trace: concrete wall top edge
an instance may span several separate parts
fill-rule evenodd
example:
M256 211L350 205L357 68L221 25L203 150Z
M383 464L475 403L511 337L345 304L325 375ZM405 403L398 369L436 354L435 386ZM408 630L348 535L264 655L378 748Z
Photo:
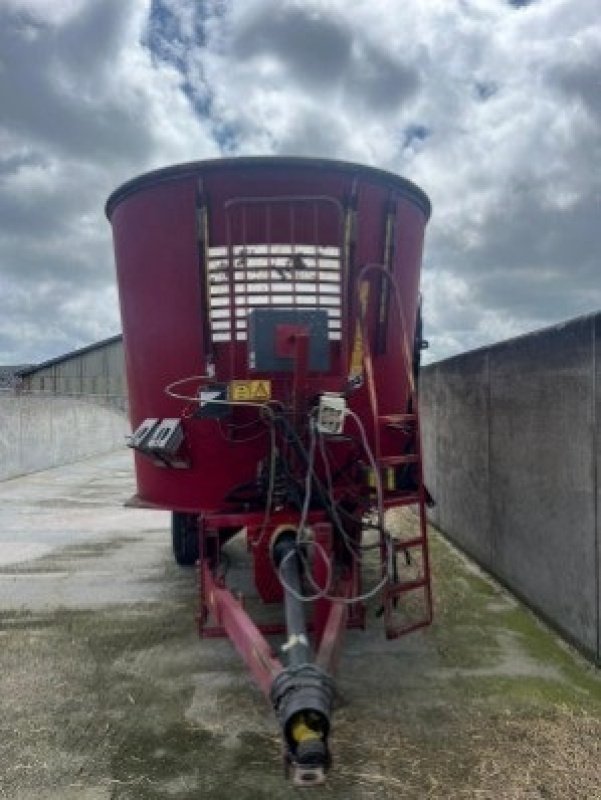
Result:
M523 345L528 347L535 346L537 341L542 338L558 334L565 335L566 329L576 329L590 324L601 325L601 310L548 326L497 342L457 354L421 367L421 372L426 372L436 367L450 367L476 357L481 357L487 354L502 351L507 348L517 348Z

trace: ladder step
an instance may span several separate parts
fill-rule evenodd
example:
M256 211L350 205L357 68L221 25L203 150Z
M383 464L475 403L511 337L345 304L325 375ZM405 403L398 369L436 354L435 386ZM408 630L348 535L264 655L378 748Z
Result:
M424 577L402 583L394 584L386 588L386 599L389 600L400 595L423 587L427 585L428 581Z
M384 491L383 504L385 509L403 506L418 504L420 500L418 493L400 491L396 492L388 492Z
M389 456L383 456L378 459L378 463L380 467L390 467L407 464L417 463L420 457L414 453L412 454L408 454Z
M416 422L417 418L417 414L398 413L400 414L392 414L380 415L378 418L381 423L388 425L399 425Z
M424 617L412 623L404 624L406 625L395 626L391 624L387 624L386 629L386 639L395 639L407 634L425 627L431 624L432 620L432 615L429 611Z
M426 543L426 537L419 536L411 539L403 540L394 540L394 547L397 552L402 551L419 546L424 546Z

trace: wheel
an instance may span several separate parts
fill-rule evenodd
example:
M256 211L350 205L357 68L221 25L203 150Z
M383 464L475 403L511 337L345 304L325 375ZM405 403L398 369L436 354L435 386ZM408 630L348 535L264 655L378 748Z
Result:
M180 566L190 566L195 564L199 556L198 528L197 515L178 512L172 512L171 530L172 534L172 543L175 560Z

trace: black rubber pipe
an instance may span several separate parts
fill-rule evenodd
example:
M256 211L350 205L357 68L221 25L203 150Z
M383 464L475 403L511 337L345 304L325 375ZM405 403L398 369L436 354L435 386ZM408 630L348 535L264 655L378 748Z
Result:
M308 639L305 612L306 604L297 598L302 595L301 576L302 565L297 552L296 533L292 530L281 533L274 545L273 550L273 559L282 579L284 594L285 619L288 640L284 646L289 667L298 667L311 662L312 654Z
M316 770L323 772L329 766L330 758L327 742L330 725L330 717L333 695L333 683L331 677L311 663L312 653L308 640L305 616L305 604L300 599L302 588L301 583L302 563L297 550L297 538L295 529L285 529L276 538L272 547L272 557L283 583L286 627L288 639L284 646L288 666L275 678L270 691L272 702L281 725L287 747L287 759L298 771L298 780L310 782L316 779Z

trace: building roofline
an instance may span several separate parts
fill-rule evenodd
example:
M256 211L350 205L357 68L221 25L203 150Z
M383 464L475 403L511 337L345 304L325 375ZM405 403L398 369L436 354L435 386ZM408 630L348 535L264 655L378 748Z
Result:
M74 357L80 356L95 350L122 340L122 334L117 334L113 336L72 351L18 371L16 374L22 377L32 374L40 370L56 365Z

